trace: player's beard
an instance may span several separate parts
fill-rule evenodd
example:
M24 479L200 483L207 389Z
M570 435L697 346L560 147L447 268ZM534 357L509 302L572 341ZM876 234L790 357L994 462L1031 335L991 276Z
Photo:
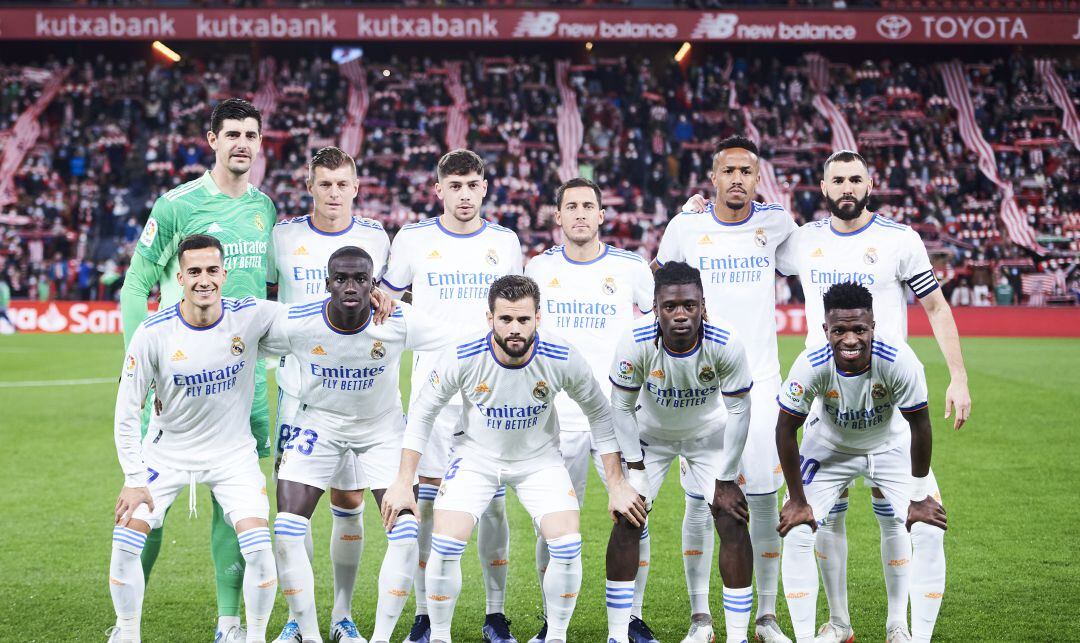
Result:
M830 213L840 219L846 221L850 221L859 217L865 209L869 199L869 192L861 199L856 199L853 206L849 211L845 206L841 206L838 201L834 200L826 195L825 198L826 206Z
M493 337L496 342L509 357L516 359L522 357L528 353L535 340L536 334L534 333L525 340L523 347L519 350L513 350L509 347L507 342L504 338L493 332Z

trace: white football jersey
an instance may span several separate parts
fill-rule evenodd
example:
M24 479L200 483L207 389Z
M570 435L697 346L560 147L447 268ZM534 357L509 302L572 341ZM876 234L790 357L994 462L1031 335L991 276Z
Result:
M310 214L279 222L272 230L273 254L266 282L278 284L278 301L287 304L298 304L324 300L327 296L325 285L329 257L337 250L346 246L356 246L362 248L371 256L373 264L372 280L377 281L384 274L389 254L390 240L382 226L373 219L354 217L348 228L336 233L321 232L314 224ZM280 389L297 398L300 385L299 372L295 360L290 356L285 356L275 378Z
M452 337L460 337L486 329L487 296L491 283L501 276L522 273L523 262L521 248L517 235L510 229L485 221L477 232L464 235L449 232L442 226L438 216L405 226L395 235L391 248L388 267L383 279L383 284L396 291L411 290L413 304L430 317L438 320ZM434 364L435 353L421 352L416 355L412 376L412 397L414 401Z
M875 333L870 364L866 370L856 373L841 372L835 365L830 344L820 344L813 349L805 349L795 361L778 397L781 410L801 418L807 417L816 398L822 403L815 410L820 420L817 425L808 429L836 451L854 454L878 453L890 450L902 442L902 438L890 429L896 408L903 413L917 411L927 406L928 395L923 366L907 344Z
M831 217L804 225L796 231L778 253L778 268L781 273L799 276L804 293L807 330L806 347L816 347L825 344L823 295L834 284L844 282L858 283L869 289L873 297L873 312L877 331L886 336L903 339L907 337L907 302L905 294L905 283L920 299L939 288L926 249L918 233L908 226L893 221L876 213L863 228L850 233L838 233L831 225Z
M587 360L606 397L611 392L607 374L618 339L635 320L634 305L643 312L651 310L653 295L653 277L647 263L640 255L605 245L599 256L589 262L577 262L566 257L563 246L556 246L533 258L525 267L525 275L537 281L541 294L541 332L554 332L570 342ZM579 407L563 393L556 398L556 407L561 431L589 431L587 420Z
M359 431L367 435L371 428L381 429L379 420L394 412L400 417L402 410L399 383L400 360L404 350L439 350L448 344L443 330L407 304L399 303L387 321L380 325L372 324L370 315L365 324L355 331L343 331L333 326L325 313L328 300L294 305L282 311L265 343L265 351L277 353L289 352L299 367L300 387L297 396L303 405L325 412L322 416L333 418L330 428L347 438Z
M663 343L655 314L639 319L620 339L609 373L610 381L619 388L630 391L642 391L639 397L640 407L636 414L639 430L644 434L667 440L692 440L722 429L726 421L729 404L734 411L750 404L747 394L753 387L752 371L741 341L725 322L703 324L702 336L693 349L685 353L673 353Z
M119 459L128 486L146 486L148 474L143 456L152 452L154 460L179 471L198 471L219 468L251 456L257 447L248 422L254 393L254 376L260 341L267 335L281 308L279 304L249 297L241 299L223 298L223 314L213 326L193 327L182 318L179 302L146 318L135 332L125 357L115 406L115 435ZM152 385L155 405L145 437L140 440L142 406Z
M790 214L780 204L764 204L753 202L748 216L740 222L727 223L715 218L714 205L710 202L703 213L681 213L669 222L660 244L656 260L661 265L671 261L682 261L701 271L706 307L712 319L725 318L739 334L746 349L755 380L762 380L779 375L775 314L775 273L777 248L798 228Z
M558 423L553 411L553 401L559 392L564 391L581 406L589 419L595 447L600 454L619 452L608 403L583 356L567 342L549 333L536 333L534 355L522 366L508 367L497 361L492 348L493 337L488 333L439 354L438 365L426 374L427 379L410 409L404 447L422 452L439 411L452 399L461 394L465 401L455 441L498 459L512 461L528 460L558 448Z

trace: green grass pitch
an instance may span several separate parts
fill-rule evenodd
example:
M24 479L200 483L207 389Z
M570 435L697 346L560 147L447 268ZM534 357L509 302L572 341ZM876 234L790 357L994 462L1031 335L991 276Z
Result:
M941 641L1080 640L1080 586L1076 548L1080 535L1076 486L1080 473L1076 444L1080 401L1080 342L1065 340L966 339L964 343L975 415L964 431L955 434L942 418L947 371L933 339L915 339L912 343L927 367L935 429L934 465L949 514L947 590L936 633ZM0 336L0 466L4 487L0 497L0 641L102 641L113 616L107 583L112 508L122 481L111 437L116 374L122 361L119 336ZM202 490L198 519L189 519L180 507L169 514L163 550L146 595L143 632L148 643L211 641L216 613L208 548L209 494ZM644 615L662 640L677 641L684 635L689 615L678 545L683 502L678 482L671 476L656 502L650 525L653 541L651 572ZM849 515L849 583L853 626L862 641L884 637L885 598L878 552L878 529L869 505L869 491L860 485L854 490ZM604 493L593 474L583 515L585 579L569 638L590 643L606 638L603 555L609 526ZM507 611L517 636L525 642L539 627L540 597L534 566L533 533L524 510L514 499L511 504L512 543ZM385 543L370 499L366 515L366 543L354 610L363 632L370 633L377 573ZM473 544L463 557L464 588L453 625L456 641L478 641L485 603ZM313 520L320 618L326 624L332 586L328 557L329 512L324 501ZM801 347L798 338L781 338L781 354L785 370ZM272 638L282 625L287 611L280 594L269 630ZM402 640L413 615L411 598L394 639ZM720 620L719 579L714 569L713 613ZM780 599L780 622L790 635L790 624ZM64 384L60 381L101 378L98 384ZM818 622L826 617L821 594Z

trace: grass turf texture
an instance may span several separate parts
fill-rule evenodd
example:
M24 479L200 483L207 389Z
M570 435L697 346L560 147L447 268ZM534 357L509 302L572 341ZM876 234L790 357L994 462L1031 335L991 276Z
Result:
M1075 368L1080 362L1080 342L1064 340L968 339L964 343L976 416L966 429L955 434L941 417L948 371L932 338L912 340L927 368L935 430L934 464L949 514L947 591L936 632L941 641L1076 640L1078 568L1072 545L1080 535L1074 485L1080 472L1074 443L1080 397ZM0 514L6 527L0 543L0 641L101 641L114 618L107 584L112 509L122 481L112 442L113 383L12 388L12 382L114 377L122 363L118 336L22 335L0 337L2 430ZM199 517L190 521L180 507L170 512L162 552L149 585L144 611L144 639L149 642L211 641L216 612L208 544L210 520L209 493L199 493ZM670 475L651 515L652 563L644 616L661 640L680 640L689 618L679 547L683 501L676 475ZM885 596L878 551L878 532L866 487L855 487L848 518L850 603L854 629L864 641L883 636ZM570 630L570 640L592 642L606 639L603 560L609 525L604 491L592 473L583 518L585 581ZM539 628L540 594L534 568L534 537L527 515L516 500L510 500L512 540L507 612L517 638L525 642ZM365 515L366 543L353 611L363 632L370 634L377 574L385 544L370 495ZM463 558L464 587L453 624L456 641L479 641L485 600L473 543ZM325 499L313 517L320 622L326 627L331 603L331 574L328 557L329 511ZM785 371L802 346L798 338L781 338L781 357ZM723 635L718 576L714 568L712 605L718 633ZM275 637L287 614L280 593L268 634ZM403 639L414 613L411 597L393 640ZM779 602L781 626L791 634L783 598ZM817 623L827 618L821 593Z

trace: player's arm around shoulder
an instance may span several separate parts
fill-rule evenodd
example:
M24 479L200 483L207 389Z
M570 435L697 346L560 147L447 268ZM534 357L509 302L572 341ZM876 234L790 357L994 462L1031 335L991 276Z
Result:
M291 307L282 303L266 300L256 300L259 314L259 325L262 331L259 343L259 357L269 357L289 354L292 350L290 333L291 327L289 312Z

